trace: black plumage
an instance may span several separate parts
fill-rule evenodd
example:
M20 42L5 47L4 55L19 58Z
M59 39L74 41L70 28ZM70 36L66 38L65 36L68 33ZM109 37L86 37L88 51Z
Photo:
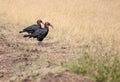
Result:
M44 28L39 29L34 32L34 33L26 35L23 36L26 37L30 37L28 38L34 37L32 38L37 38L38 41L42 41L48 34L49 30L49 26L54 27L48 22L46 22L44 26Z
M32 25L27 27L18 33L28 32L26 33L31 33L31 34L35 32L37 30L42 28L40 23L43 23L42 20L37 20L37 24Z

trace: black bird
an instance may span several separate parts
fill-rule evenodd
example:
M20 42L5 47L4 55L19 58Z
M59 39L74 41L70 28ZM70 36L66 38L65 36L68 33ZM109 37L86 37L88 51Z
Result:
M28 32L26 33L33 33L37 30L42 28L41 25L41 23L44 24L42 21L43 20L38 19L37 22L38 23L27 27L18 33Z
M38 41L42 41L47 35L49 31L49 27L50 25L53 29L53 26L48 22L47 21L44 25L44 28L39 29L34 32L34 33L26 35L23 36L26 37L30 37L28 38L34 37L32 38L37 38Z

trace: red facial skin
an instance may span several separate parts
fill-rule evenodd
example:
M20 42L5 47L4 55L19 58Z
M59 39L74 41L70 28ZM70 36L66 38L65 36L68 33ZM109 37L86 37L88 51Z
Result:
M45 25L45 27L49 28L50 25L53 29L53 26L48 22L46 22Z
M41 22L42 24L42 20L39 19L38 18L37 23L39 26Z

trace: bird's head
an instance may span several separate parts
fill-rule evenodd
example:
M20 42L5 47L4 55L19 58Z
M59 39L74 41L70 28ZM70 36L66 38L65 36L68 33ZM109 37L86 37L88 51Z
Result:
M45 27L49 28L47 27L51 26L53 29L53 25L48 22L45 22Z
M44 24L42 20L40 19L38 19L37 22L38 25L40 25L40 23Z

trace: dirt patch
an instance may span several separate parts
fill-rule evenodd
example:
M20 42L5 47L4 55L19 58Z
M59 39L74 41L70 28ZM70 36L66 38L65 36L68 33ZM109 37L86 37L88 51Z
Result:
M40 81L43 82L94 82L92 79L84 76L76 75L72 73L68 72L63 72L55 74L51 73L49 73Z

